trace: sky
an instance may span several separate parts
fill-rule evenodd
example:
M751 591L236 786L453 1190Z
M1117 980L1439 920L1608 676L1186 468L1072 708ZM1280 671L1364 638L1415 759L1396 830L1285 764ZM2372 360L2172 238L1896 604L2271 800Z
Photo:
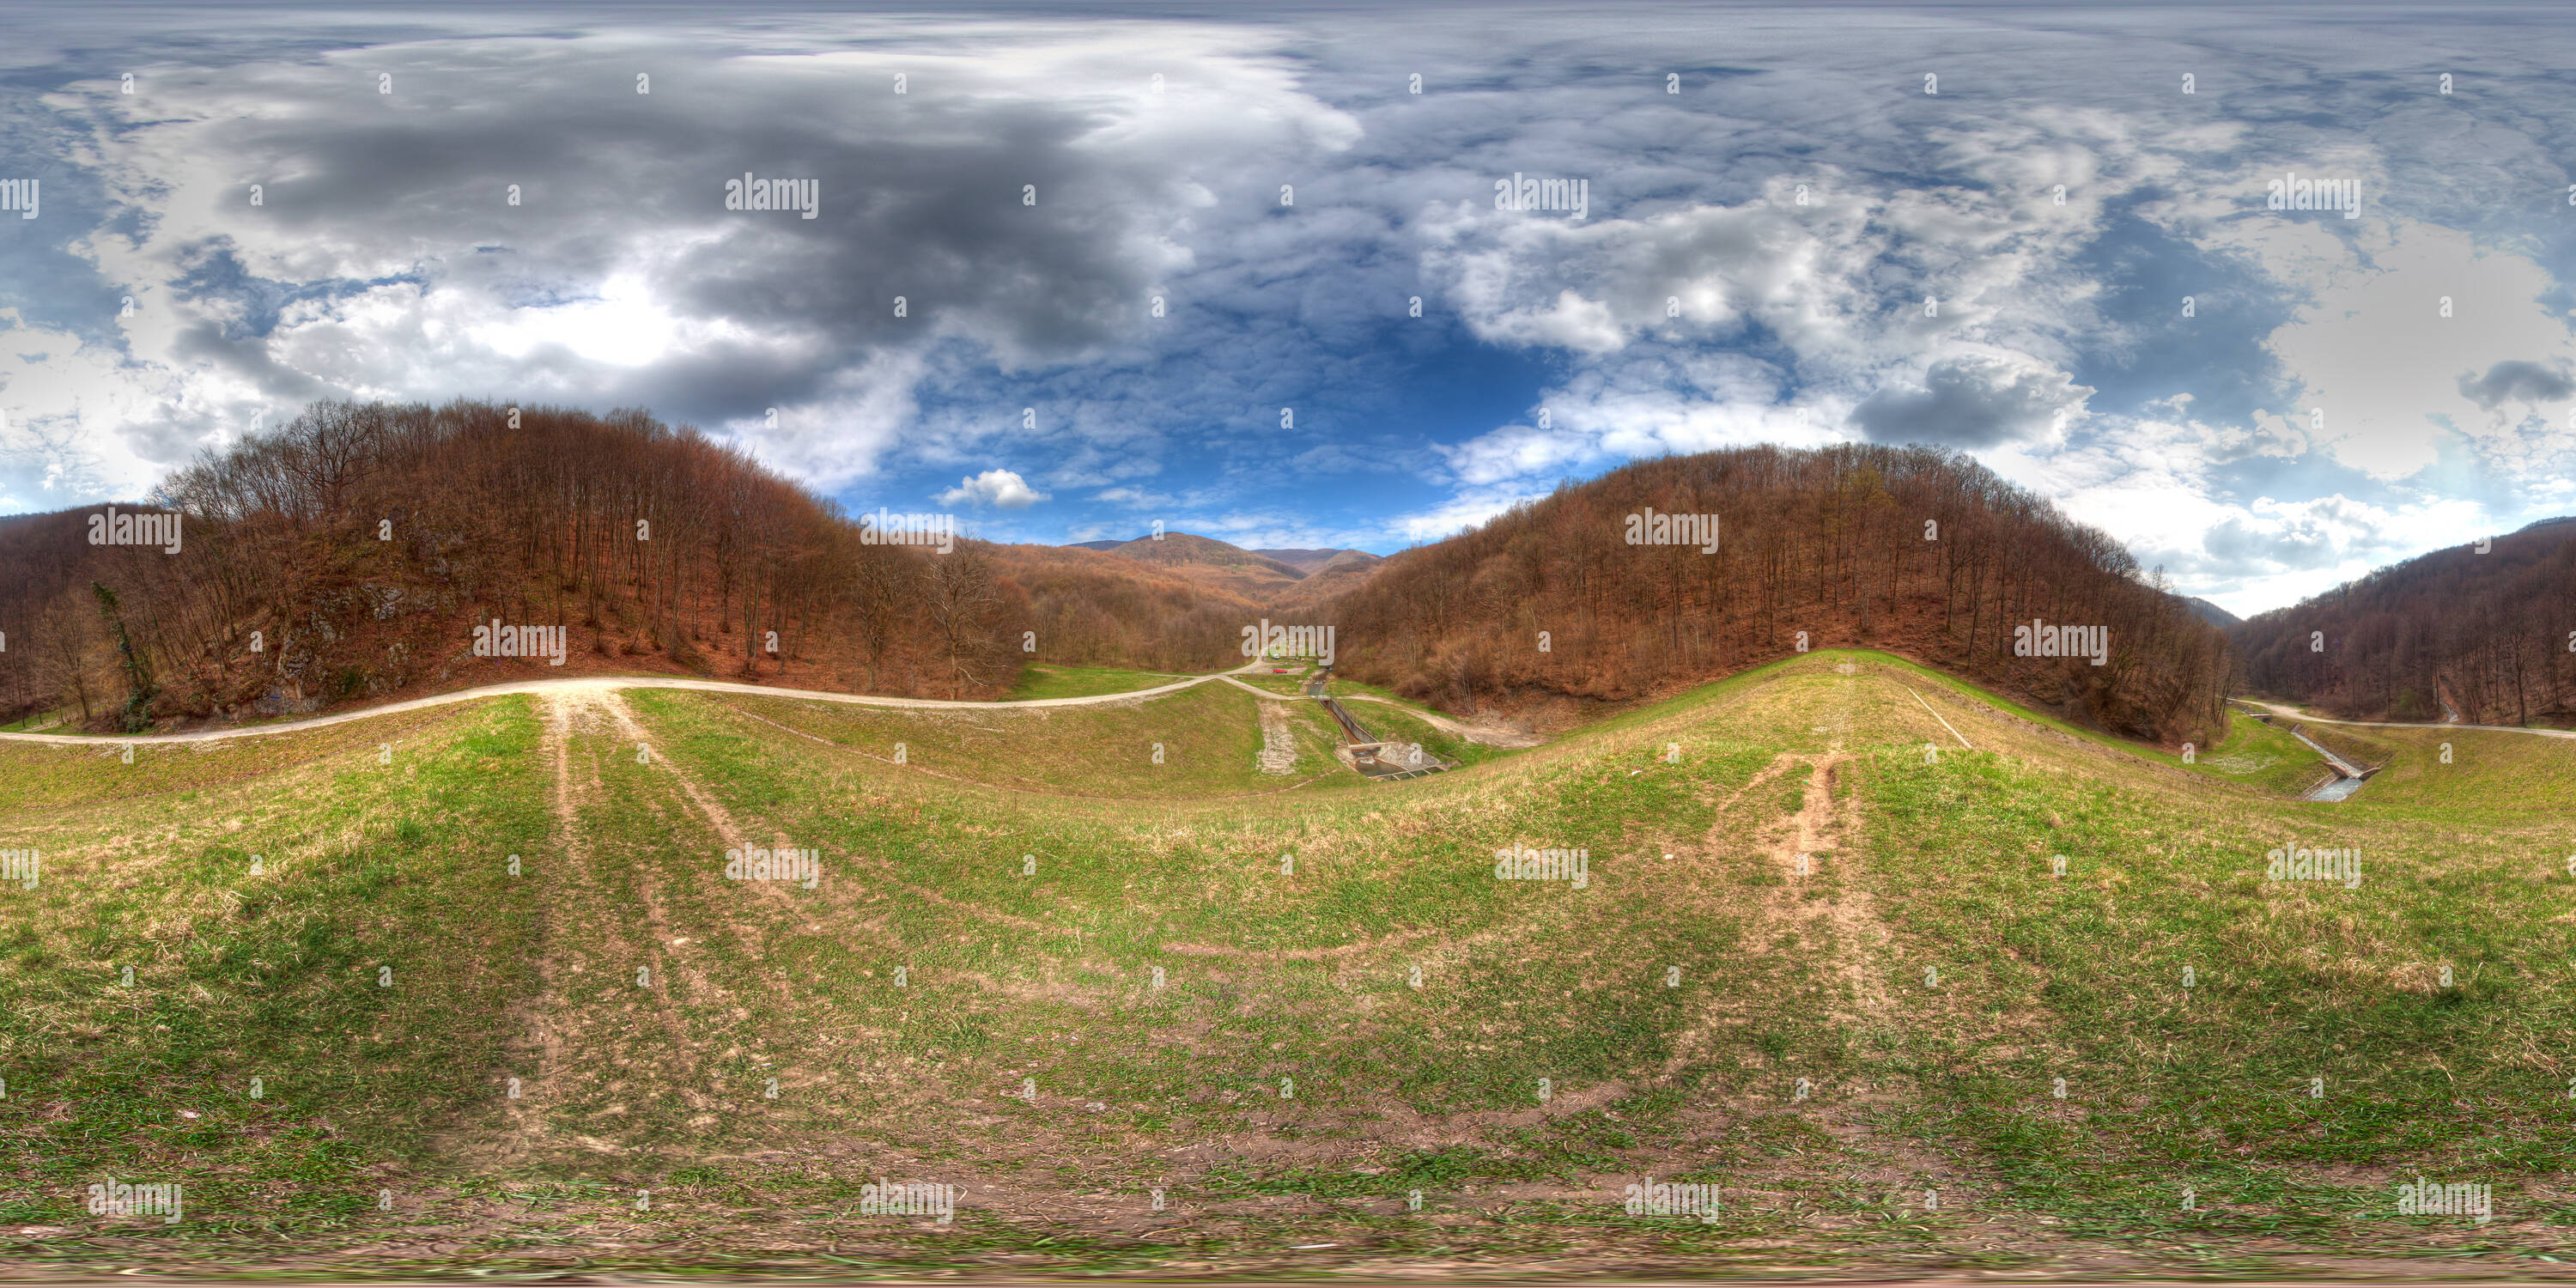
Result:
M2576 30L2561 8L1566 5L592 5L237 7L14 3L0 14L0 179L37 185L0 214L0 515L142 497L169 470L328 398L640 408L728 439L851 510L953 511L974 536L1048 544L1186 530L1248 546L1402 550L1635 459L1760 443L1911 442L1955 447L2125 543L2142 565L2240 615L2287 604L2393 561L2576 509ZM793 191L783 209L727 208L743 180ZM2354 208L2273 208L2294 178Z

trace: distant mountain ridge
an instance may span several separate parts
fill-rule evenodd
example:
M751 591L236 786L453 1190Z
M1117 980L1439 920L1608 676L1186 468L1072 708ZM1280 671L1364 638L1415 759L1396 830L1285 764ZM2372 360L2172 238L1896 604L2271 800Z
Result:
M1110 539L1073 543L1060 549L1082 549L1147 563L1160 570L1256 602L1266 602L1294 591L1299 602L1315 601L1313 578L1326 577L1334 594L1354 586L1385 559L1365 551L1328 548L1247 549L1216 539L1178 531L1125 540Z
M1380 562L1384 557L1351 548L1256 548L1242 547L1217 539L1185 533L1169 532L1158 537L1150 534L1131 539L1112 538L1069 543L1059 548L1111 551L1137 546L1140 557L1166 542L1182 538L1183 548L1203 552L1213 547L1268 559L1310 575L1342 556L1355 556L1361 562Z
M1317 549L1254 549L1252 553L1269 558L1298 569L1306 575L1311 576L1339 563L1345 566L1368 566L1383 561L1379 556L1352 549L1321 548Z

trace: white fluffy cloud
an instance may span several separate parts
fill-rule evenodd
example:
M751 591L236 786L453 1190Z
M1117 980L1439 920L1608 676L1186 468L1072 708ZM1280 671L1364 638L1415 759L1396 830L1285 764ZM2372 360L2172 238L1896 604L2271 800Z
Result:
M1034 491L1017 472L996 468L962 479L961 485L938 494L936 499L943 505L975 505L1006 509L1022 509L1049 498L1048 494Z

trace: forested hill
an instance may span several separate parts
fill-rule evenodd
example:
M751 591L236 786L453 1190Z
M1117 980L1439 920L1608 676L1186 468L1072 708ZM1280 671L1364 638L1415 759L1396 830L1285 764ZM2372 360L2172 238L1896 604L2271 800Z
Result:
M2447 548L2383 568L2295 606L2258 615L2231 632L2255 690L2316 706L2345 718L2440 721L2446 699L2466 723L2520 724L2576 722L2576 559L2576 517L2536 522L2481 549L2475 544Z
M2224 635L2144 576L2123 546L1958 454L1916 447L1840 446L1813 450L1757 447L1640 462L1511 510L1470 533L1394 556L1373 578L1328 606L1345 673L1454 710L1560 708L1647 698L1795 652L1802 632L1809 647L1864 644L1897 649L2111 731L2167 742L2209 741L2221 728L2231 657ZM2016 656L2016 627L2104 627L2104 659ZM1719 539L1708 554L1700 544L1629 544L1633 521L1649 515L1715 516Z
M92 544L91 527L111 506L0 520L0 713L62 710L94 729L292 711L537 675L664 671L921 697L996 698L1032 659L1201 668L1225 663L1253 606L1110 555L954 540L949 547L874 543L858 523L735 449L632 411L609 414L463 403L440 407L320 403L277 430L245 439L168 478L139 517L181 516L178 544ZM477 654L476 627L561 627L562 658Z

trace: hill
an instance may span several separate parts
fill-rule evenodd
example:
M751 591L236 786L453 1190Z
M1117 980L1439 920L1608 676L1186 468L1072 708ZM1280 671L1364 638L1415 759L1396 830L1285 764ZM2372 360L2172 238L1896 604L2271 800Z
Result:
M2567 645L2576 635L2576 518L2545 520L2493 540L2484 552L2475 543L2441 550L2388 566L2291 607L2258 615L2231 632L2252 687L2348 719L2443 721L2446 701L2466 723L2565 725L2576 721L2576 655Z
M1408 783L1365 783L1334 764L1315 708L1215 682L1144 702L1044 711L867 709L766 696L637 690L504 698L198 747L143 745L130 766L87 749L0 743L0 818L49 864L0 944L2 1218L31 1234L12 1256L49 1265L370 1264L391 1254L490 1274L860 1266L1270 1274L1285 1245L1337 1245L1311 1266L1358 1274L1440 1254L1498 1268L1586 1263L1654 1273L1820 1259L1855 1271L1997 1259L2169 1272L2219 1259L2388 1254L2552 1246L2576 1149L2564 1128L2564 1072L2543 1055L2572 1018L2555 975L2576 944L2548 878L2576 761L2553 741L2450 731L2469 777L2399 730L2383 780L2326 816L2268 789L2238 746L2199 764L2117 742L1884 654L1824 652L1781 660L1529 749ZM80 1194L95 1176L186 1185L186 1240L86 1217ZM2392 1184L2420 1172L2493 1184L2493 1225L2391 1216ZM2265 879L2265 851L2290 840L2365 855L2358 884ZM949 1221L874 1216L860 1187L893 1181L955 1186ZM1623 1187L1643 1177L1716 1187L1705 1214L1623 1210ZM773 846L814 855L813 883L729 878L728 852ZM1583 881L1496 876L1496 851L1583 855ZM2493 880L2494 855L2529 857L2529 879Z
M1181 578L1249 602L1264 601L1304 579L1304 570L1214 539L1177 531L1116 544L1104 552L1114 557L1146 564L1164 575Z
M1105 540L1076 543L1061 548L1111 553L1150 564L1161 571L1257 605L1315 603L1355 586L1384 559L1368 552L1344 549L1246 549L1219 540L1183 533L1170 533L1127 541Z
M1026 600L1026 617L1039 645L1032 658L1061 663L1141 667L1161 671L1207 671L1241 664L1241 628L1262 616L1260 605L1227 586L1234 578L1193 576L1194 566L1139 560L1121 553L1126 543L1114 543L1111 549L1009 545L992 547L995 565L1009 587Z
M133 730L181 721L219 721L409 696L529 674L681 673L910 696L995 697L1012 689L1026 660L1204 668L1228 658L1250 606L1130 558L992 545L955 536L891 541L732 449L633 411L602 417L564 409L321 403L273 432L244 439L171 476L142 507L101 507L0 521L0 719L57 711L78 726ZM90 523L112 513L180 524L178 542L90 543Z
M2189 596L2184 601L2193 612L2205 621L2224 630L2240 625L2242 620L2223 608L2205 599Z
M1367 567L1382 561L1381 557L1358 550L1320 548L1316 549L1255 549L1251 553L1288 565L1308 577L1335 567Z
M1516 508L1469 533L1406 551L1317 611L1336 627L1345 672L1453 712L1507 710L1564 723L1594 705L1638 702L1801 650L1853 644L1882 645L1977 678L2083 723L2168 744L2216 740L2230 666L2226 638L2145 578L2121 546L1958 454L1927 449L1851 446L1805 451L1758 447L1640 462ZM2017 655L2017 638L2047 649L2049 633L2069 626L2105 632L2084 657ZM1654 515L1714 522L1716 540L1697 528L1665 545L1644 525Z

